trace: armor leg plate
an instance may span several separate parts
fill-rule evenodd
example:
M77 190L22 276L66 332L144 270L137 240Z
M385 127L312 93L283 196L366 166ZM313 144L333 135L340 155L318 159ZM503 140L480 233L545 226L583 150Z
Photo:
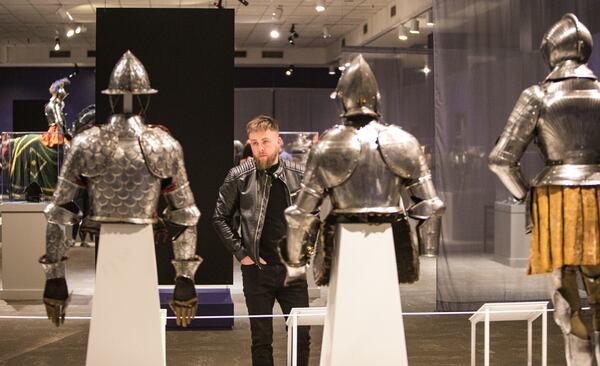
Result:
M596 361L597 365L598 364L600 363L600 331L594 331L593 334L593 341L594 353Z
M577 286L576 276L578 271L578 267L566 266L562 268L555 270L552 275L553 285L552 298L555 310L554 313L554 319L556 323L561 329L565 342L565 355L567 366L592 366L593 359L591 342L586 328L580 317L580 303Z
M588 298L589 303L592 311L592 315L593 331L600 331L600 265L595 265L593 266L581 266L581 270Z
M588 339L582 339L572 334L564 334L565 344L565 354L566 362L567 366L593 366L593 359L591 345L591 341Z

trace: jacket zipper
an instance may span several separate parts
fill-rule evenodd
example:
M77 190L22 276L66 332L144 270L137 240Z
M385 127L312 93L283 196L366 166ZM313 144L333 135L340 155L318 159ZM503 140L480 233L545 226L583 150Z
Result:
M265 173L263 193L261 200L259 212L259 221L256 228L254 240L255 252L255 262L258 267L258 268L262 270L262 266L260 262L259 248L258 241L257 243L259 229L261 222L261 217L263 217L262 220L264 220L263 210L263 206L265 199L267 185L267 181L268 177Z

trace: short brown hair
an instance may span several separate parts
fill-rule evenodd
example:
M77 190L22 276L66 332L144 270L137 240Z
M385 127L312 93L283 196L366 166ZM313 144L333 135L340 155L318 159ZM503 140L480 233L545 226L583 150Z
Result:
M247 123L246 128L248 135L252 132L262 131L266 130L279 131L278 123L275 119L269 116L263 115L259 115L251 120L251 121Z

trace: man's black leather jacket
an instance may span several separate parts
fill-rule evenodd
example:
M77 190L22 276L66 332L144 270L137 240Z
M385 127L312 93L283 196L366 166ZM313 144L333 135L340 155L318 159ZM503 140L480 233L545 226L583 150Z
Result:
M226 247L239 261L248 255L255 263L259 264L259 245L263 227L271 185L273 177L263 171L256 170L255 161L251 160L231 169L228 173L220 189L213 217L213 224L218 235ZM303 165L280 159L280 163L273 176L283 181L287 191L287 205L290 206L299 190L304 171ZM233 217L239 209L241 228L241 238L234 226Z

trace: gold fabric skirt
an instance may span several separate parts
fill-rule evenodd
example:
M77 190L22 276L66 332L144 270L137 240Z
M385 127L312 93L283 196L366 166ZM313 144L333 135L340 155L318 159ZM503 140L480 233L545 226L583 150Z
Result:
M600 265L600 186L543 186L534 188L531 211L533 227L531 241L528 274L546 273L566 265Z

